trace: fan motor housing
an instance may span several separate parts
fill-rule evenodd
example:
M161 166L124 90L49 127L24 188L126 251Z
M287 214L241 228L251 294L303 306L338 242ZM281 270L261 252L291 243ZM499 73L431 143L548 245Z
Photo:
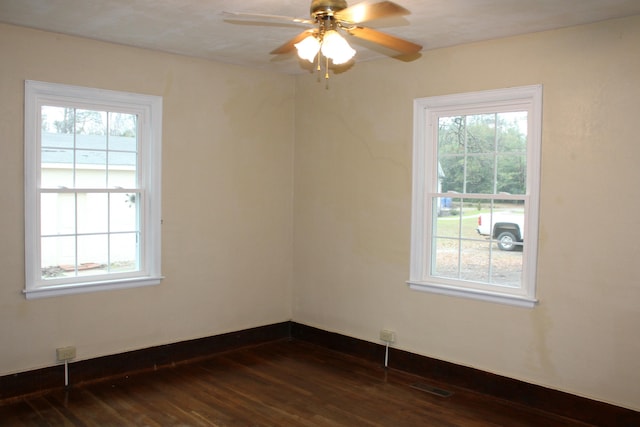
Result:
M343 0L312 0L310 10L311 16L316 17L331 16L335 13L347 8L347 2Z

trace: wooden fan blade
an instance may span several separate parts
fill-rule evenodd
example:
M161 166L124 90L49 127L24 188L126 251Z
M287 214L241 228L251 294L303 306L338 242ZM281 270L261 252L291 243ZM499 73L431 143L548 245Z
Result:
M391 1L383 1L371 4L365 3L360 3L337 12L334 15L338 20L350 23L361 23L381 18L405 15L410 14L409 10Z
M303 40L307 37L317 32L317 30L313 29L309 29L299 34L295 37L284 43L284 44L270 52L270 54L280 54L287 53L295 49L295 44Z
M422 46L400 38L370 28L362 27L356 27L352 28L344 28L347 32L356 37L379 44L405 54L418 53L422 48Z
M235 19L240 20L245 19L254 21L257 20L272 20L290 22L297 23L310 24L315 23L308 19L297 18L285 16L278 15L260 14L251 13L235 12L225 12L227 11L221 13L221 15L231 19Z

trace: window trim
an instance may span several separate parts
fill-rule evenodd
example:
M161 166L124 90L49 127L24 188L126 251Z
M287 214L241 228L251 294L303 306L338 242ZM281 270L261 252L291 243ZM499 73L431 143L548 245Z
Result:
M162 97L149 95L27 80L25 80L25 117L24 121L25 151L25 288L23 292L28 299L106 290L155 285L159 284L163 277L161 273L161 149L162 127ZM141 210L141 262L144 267L135 276L94 280L88 275L87 280L70 283L48 285L41 280L40 251L40 204L38 199L40 180L40 110L42 105L58 105L62 103L80 108L124 109L138 114L140 141L139 153L141 178L140 187L146 194Z
M414 99L413 189L412 202L412 219L410 277L407 283L410 289L532 308L536 305L536 282L538 235L541 144L542 104L542 84L510 88ZM426 257L430 226L432 211L430 203L425 197L427 188L426 180L432 179L434 174L427 172L436 167L428 161L435 162L436 146L432 141L437 131L437 114L445 115L448 111L458 113L462 110L467 110L469 114L481 112L492 112L496 109L527 103L530 114L528 121L526 217L526 251L523 255L523 280L522 287L518 289L507 289L503 292L494 289L481 289L477 286L464 286L461 281L449 280L431 277L428 273L431 263ZM432 153L427 152L428 147L434 148ZM429 129L433 130L429 136Z

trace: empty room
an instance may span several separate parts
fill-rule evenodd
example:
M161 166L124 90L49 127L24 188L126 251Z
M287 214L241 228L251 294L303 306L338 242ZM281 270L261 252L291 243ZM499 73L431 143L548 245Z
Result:
M640 130L640 2L624 0L486 0L365 2L332 0L261 1L143 0L0 0L0 269L0 425L417 426L640 425Z

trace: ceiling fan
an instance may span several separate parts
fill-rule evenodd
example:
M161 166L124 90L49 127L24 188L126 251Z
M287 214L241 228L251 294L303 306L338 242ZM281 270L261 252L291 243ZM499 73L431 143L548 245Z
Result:
M407 9L391 1L382 1L374 3L360 3L353 6L348 6L346 0L312 0L310 8L310 19L293 18L273 15L267 15L226 12L228 16L263 18L283 20L296 23L310 24L315 27L304 31L272 51L271 54L283 54L288 53L296 49L299 57L312 63L316 61L320 70L320 56L324 57L326 61L326 73L324 77L328 78L329 59L335 65L344 64L353 58L356 52L340 34L341 30L360 39L375 43L403 54L412 54L420 51L422 46L401 38L376 30L359 25L376 19L406 15L411 14Z

